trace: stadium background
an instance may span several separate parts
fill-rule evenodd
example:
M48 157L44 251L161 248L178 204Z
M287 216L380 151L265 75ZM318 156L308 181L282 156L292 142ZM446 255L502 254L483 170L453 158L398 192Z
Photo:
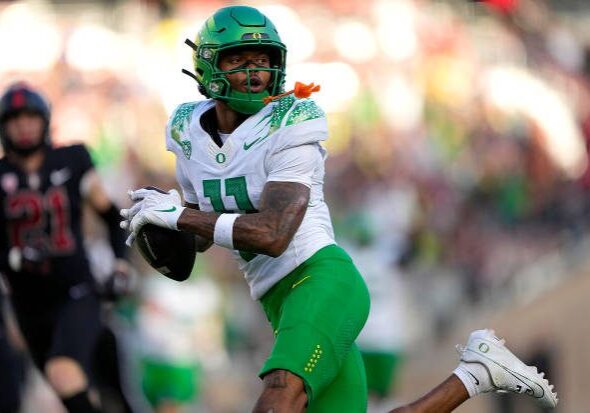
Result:
M404 360L389 404L413 398L446 376L456 363L452 345L463 341L470 329L493 326L523 358L543 365L560 394L559 413L589 412L586 373L590 367L590 323L589 195L588 142L590 135L590 4L584 1L496 0L488 2L409 0L251 1L273 20L289 50L287 88L296 80L322 84L317 99L327 112L331 131L326 191L340 242L396 280L391 293L400 322L390 327ZM53 141L60 145L82 141L90 147L111 195L125 206L127 188L150 184L173 187L173 156L164 150L163 128L168 115L179 102L200 99L194 81L180 73L181 68L191 68L191 51L182 41L193 37L206 17L218 8L232 3L217 1L63 1L0 1L0 88L21 79L41 88L53 104ZM153 275L135 256L142 282L137 295L119 306L114 321L132 354L151 354L200 365L199 396L186 411L243 412L252 404L260 386L255 375L273 341L260 310L250 301L245 283L223 250L200 256L191 283L179 286ZM459 412L539 412L529 401L486 397L467 403ZM25 411L60 412L48 391L34 377L29 384ZM101 233L88 216L88 234L94 260L104 260ZM131 361L130 384L139 386L139 368Z

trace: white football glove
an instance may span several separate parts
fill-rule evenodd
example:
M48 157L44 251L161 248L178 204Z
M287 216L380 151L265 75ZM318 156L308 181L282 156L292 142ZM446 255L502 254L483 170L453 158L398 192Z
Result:
M144 207L150 207L162 202L168 202L179 205L182 204L181 198L178 192L174 189L170 190L166 193L156 189L147 187L149 188L143 188L136 190L129 190L128 194L131 200L136 203L131 208L127 209L122 209L120 212L121 216L130 222L138 211Z
M131 221L129 227L131 233L126 241L126 245L131 246L135 239L140 229L146 224L153 224L165 228L174 230L178 230L177 222L185 207L176 204L168 203L160 203L150 207L144 207L137 213L135 215Z
M131 246L140 228L147 223L150 223L172 229L177 230L176 222L183 209L184 211L179 193L174 188L166 193L163 193L155 189L145 188L127 191L131 199L136 202L130 209L123 209L119 212L124 219L120 224L121 228L132 231L125 243ZM152 212L136 220L135 219L143 210ZM162 218L157 218L160 214ZM147 218L148 215L152 218Z

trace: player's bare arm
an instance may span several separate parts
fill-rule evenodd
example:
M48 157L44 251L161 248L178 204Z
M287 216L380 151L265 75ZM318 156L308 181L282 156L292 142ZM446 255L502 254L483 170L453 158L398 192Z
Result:
M106 192L104 187L96 170L91 169L83 176L81 183L81 192L86 202L91 206L93 210L99 214L106 211L111 207L112 203Z
M257 213L241 215L235 222L233 229L233 239L235 248L240 250L263 254L275 257L281 255L287 247L298 228L305 214L310 194L309 188L302 184L291 182L269 182L265 185L261 198L260 207ZM220 214L212 212L205 212L188 209L181 214L177 224L179 230L195 233L209 240L213 239L215 224Z
M211 247L213 243L210 239L203 237L199 235L195 235L196 244L197 248L197 252L203 252L210 248ZM185 201L184 206L190 209L196 210L200 210L198 204L190 203Z
M290 182L268 182L265 186L261 197L260 212L255 214L245 215L237 219L234 225L234 243L237 249L254 252L260 252L275 257L281 255L287 247L302 221L309 201L310 191L308 187L302 184Z

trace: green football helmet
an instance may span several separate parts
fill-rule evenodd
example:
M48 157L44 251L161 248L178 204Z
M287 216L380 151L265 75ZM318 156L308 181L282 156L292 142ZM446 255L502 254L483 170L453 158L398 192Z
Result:
M207 20L197 35L194 43L187 39L186 43L193 48L193 59L195 74L182 70L198 82L200 92L207 97L224 101L235 111L246 114L253 114L259 111L264 105L263 99L268 96L282 93L284 85L286 60L286 47L282 42L274 25L269 19L255 8L244 6L233 6L220 9ZM229 49L244 47L262 48L269 54L271 63L269 68L263 67L242 67L226 71L219 70L218 64L221 53ZM232 89L226 76L231 73L244 72L249 76L250 72L259 72L266 71L271 73L271 79L268 86L264 91L257 93L250 92L250 86L247 92L240 92Z

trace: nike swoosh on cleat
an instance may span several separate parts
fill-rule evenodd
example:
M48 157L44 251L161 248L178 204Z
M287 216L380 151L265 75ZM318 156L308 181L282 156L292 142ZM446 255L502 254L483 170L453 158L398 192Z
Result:
M525 388L525 393L535 398L543 398L545 394L544 389L540 385L525 377L521 374L505 367L502 367L520 381L522 382ZM537 393L531 384L535 386L538 390Z
M524 392L533 397L539 399L544 398L545 392L542 386L520 373L519 373L508 368L491 359L480 352L475 353L487 359L500 367L510 374L522 383L526 389ZM466 351L474 351L469 349ZM535 387L531 386L531 383ZM537 392L534 392L536 388Z
M176 211L176 207L174 206L171 207L171 208L164 210L154 210L157 212L172 212Z

